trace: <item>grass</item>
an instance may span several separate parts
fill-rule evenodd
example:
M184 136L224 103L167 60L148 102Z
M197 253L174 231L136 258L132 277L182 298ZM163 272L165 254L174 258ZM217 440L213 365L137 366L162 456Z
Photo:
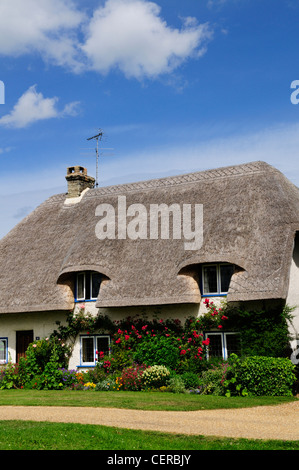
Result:
M149 431L132 430L94 425L87 425L67 423L56 423L25 421L1 421L0 450L106 450L133 451L130 455L134 455L134 451L160 451L178 450L182 451L219 450L299 450L299 441L259 440L209 437L200 435L196 436L181 435ZM206 409L233 408L274 405L288 402L296 399L291 397L235 397L229 398L217 396L208 396L151 392L115 392L71 391L0 390L0 405L27 406L66 406L109 407L152 410L190 411Z
M231 397L229 398L221 396L186 394L177 394L162 392L132 392L126 391L112 392L80 391L73 391L25 390L16 389L12 390L0 390L0 405L45 406L58 406L109 407L131 409L156 410L177 411L189 411L215 409L223 409L259 406L266 406L280 404L295 400L293 397L273 397L269 396L255 397Z
M149 431L130 430L94 425L86 425L67 423L53 423L24 421L1 421L0 450L128 450L133 451L129 455L134 455L134 451L158 451L177 450L183 451L214 450L299 450L299 441L267 441L244 439L223 438L200 436L172 435L172 434Z

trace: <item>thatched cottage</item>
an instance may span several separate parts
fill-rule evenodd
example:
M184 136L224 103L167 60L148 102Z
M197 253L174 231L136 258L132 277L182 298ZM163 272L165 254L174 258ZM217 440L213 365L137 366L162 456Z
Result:
M184 317L201 314L204 297L219 299L224 297L230 302L270 304L280 302L299 307L299 190L280 172L263 161L164 178L108 187L95 187L94 181L81 166L68 168L66 177L68 192L51 197L33 211L0 241L0 362L17 361L32 340L47 336L57 327L56 322L65 320L67 313L83 303L92 312L100 312L116 320L144 309L148 314L158 310L161 317ZM81 334L78 339L70 365L71 368L93 365L98 342L109 343L109 336ZM226 332L218 332L213 339L221 346L224 357L234 344L234 336ZM294 336L299 330L299 309L290 328ZM296 348L295 336L292 348Z

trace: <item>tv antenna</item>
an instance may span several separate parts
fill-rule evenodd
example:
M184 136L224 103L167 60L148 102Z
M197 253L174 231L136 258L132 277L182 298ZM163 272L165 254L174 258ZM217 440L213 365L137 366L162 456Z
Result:
M102 129L99 129L99 133L89 138L87 138L88 141L95 140L96 140L96 150L95 148L96 154L96 187L98 187L98 175L99 149L99 141L101 141L103 137L104 133ZM110 149L108 150L112 150L114 149ZM104 149L107 150L109 149Z
M93 140L95 139L96 141L96 188L98 185L98 162L99 154L98 150L99 146L98 143L100 139L101 141L103 136L103 132L100 128L98 134L87 139L88 141Z

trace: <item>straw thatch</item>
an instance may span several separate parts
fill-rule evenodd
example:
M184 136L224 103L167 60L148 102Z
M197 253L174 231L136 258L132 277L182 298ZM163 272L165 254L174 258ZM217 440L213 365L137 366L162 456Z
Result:
M227 301L270 299L285 299L287 294L289 273L295 234L299 227L299 190L282 173L262 161L246 164L178 176L130 184L92 189L88 190L77 204L66 204L66 194L57 195L48 199L14 228L0 243L0 284L1 298L0 313L58 310L70 310L74 304L74 273L83 270L96 270L106 277L102 283L96 307L108 307L192 303L200 303L201 296L197 280L200 263L225 261L236 265L236 271L232 278ZM95 214L96 207L103 202L117 206L117 199L119 195L126 196L127 204L140 203L147 207L151 204L203 204L203 246L198 250L184 250L184 239L100 240L95 236L95 226L99 219Z

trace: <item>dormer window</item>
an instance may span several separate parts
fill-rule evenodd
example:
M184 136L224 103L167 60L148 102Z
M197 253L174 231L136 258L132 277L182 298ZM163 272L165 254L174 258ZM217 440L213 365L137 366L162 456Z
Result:
M102 276L100 273L91 271L86 271L77 273L76 280L76 290L75 297L76 301L91 300L96 300L98 296L99 291L102 278Z
M206 264L202 265L202 294L203 296L207 295L211 296L212 295L226 295L228 291L231 278L234 271L234 265L227 263L215 263L211 264Z

